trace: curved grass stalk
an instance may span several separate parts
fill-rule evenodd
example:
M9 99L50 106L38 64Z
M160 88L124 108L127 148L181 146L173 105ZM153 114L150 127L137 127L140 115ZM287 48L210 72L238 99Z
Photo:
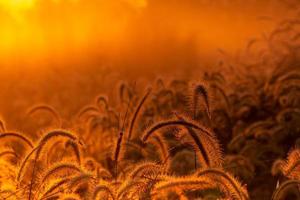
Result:
M278 187L274 193L273 194L271 199L274 200L279 200L282 198L280 198L282 194L285 190L287 188L292 185L300 185L300 180L290 180L286 181Z
M134 127L135 122L142 107L146 100L150 94L151 93L151 89L150 88L147 92L138 104L138 105L135 110L134 114L131 120L128 133L127 140L127 141L131 139L132 132Z
M184 126L188 127L193 128L202 132L210 136L211 135L210 131L209 131L205 128L200 125L197 124L189 121L177 120L169 120L165 121L162 121L155 124L148 129L146 130L141 139L143 141L141 142L146 142L151 135L155 132L162 128L173 126Z
M41 181L43 183L47 182L49 177L52 176L53 176L57 173L61 171L66 170L77 172L82 172L82 170L79 166L75 165L72 163L61 163L56 165L50 169L42 176Z
M113 190L114 189L111 189L108 183L103 183L98 185L97 185L94 191L93 196L93 200L97 200L97 197L100 192L106 192L113 200L117 200L117 198L114 193Z
M206 111L209 118L211 119L211 114L210 110L209 101L208 92L206 88L203 84L198 84L194 86L193 91L193 106L194 118L196 118L197 114L197 109L199 96L203 96L203 97L205 104Z
M228 192L234 195L235 195L236 193L240 200L241 199L249 199L248 193L247 192L245 188L232 176L224 171L220 169L214 168L210 168L202 170L201 170L195 173L195 176L198 177L211 177L212 181L219 182L227 188L230 190ZM225 181L221 181L223 180L218 177L220 177L226 180Z
M61 127L62 125L62 121L60 116L56 110L52 107L48 105L42 104L40 105L36 105L29 109L30 110L26 113L29 115L31 115L39 111L45 111L50 113L54 118L57 122L58 126Z
M22 141L32 148L33 148L33 144L31 140L27 137L21 134L22 133L12 132L5 132L0 134L0 139L8 137L15 138L16 138Z
M179 178L170 178L155 185L155 187L152 193L152 196L155 196L163 192L163 191L172 189L176 188L180 188L180 190L202 190L213 189L217 188L217 186L213 181L212 183L209 179L201 177L181 177Z
M36 163L39 158L42 151L44 147L50 140L51 139L55 137L62 137L77 141L77 137L71 133L64 130L55 130L48 132L39 142L37 145L38 146L36 152L33 167L30 184L29 193L29 200L31 200L33 186L35 177L36 167Z

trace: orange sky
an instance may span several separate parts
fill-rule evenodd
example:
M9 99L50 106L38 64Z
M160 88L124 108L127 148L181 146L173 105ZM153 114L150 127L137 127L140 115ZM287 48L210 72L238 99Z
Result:
M120 80L136 80L140 79L153 81L155 77L160 77L165 75L177 78L186 77L186 73L200 79L201 73L194 69L204 67L210 69L213 64L218 61L218 47L230 53L244 47L247 41L254 37L260 37L274 28L278 21L288 17L289 10L297 0L176 0L0 0L0 113L7 122L15 125L18 120L22 120L23 115L29 107L37 103L44 103L54 106L65 116L76 113L82 106L91 102L94 97L101 93L107 93L111 96L116 96L115 91ZM276 2L289 1L288 6ZM102 68L106 69L105 73Z
M188 65L195 65L215 55L216 49L221 48L227 51L233 51L244 46L247 40L269 31L280 18L286 14L287 7L280 5L274 1L257 1L251 0L247 1L237 0L232 1L222 0L201 1L195 0L72 0L0 0L0 68L9 70L19 68L44 68L48 66L62 67L91 65L96 66L106 65L121 68L140 66L151 67L164 67ZM261 16L268 16L273 20L260 20Z

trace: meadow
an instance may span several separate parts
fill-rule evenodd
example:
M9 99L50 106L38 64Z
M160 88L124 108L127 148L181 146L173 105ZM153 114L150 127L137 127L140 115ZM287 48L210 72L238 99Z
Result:
M1 106L5 112L0 121L0 200L143 200L232 199L241 200L256 199L289 200L300 199L300 30L300 12L293 17L281 21L278 26L269 34L252 40L236 54L232 55L223 50L219 50L218 63L213 67L197 69L187 68L188 72L179 78L159 76L155 79L141 80L137 78L124 79L114 76L114 69L105 69L98 75L91 74L86 80L78 74L73 77L79 88L85 88L84 92L67 93L69 88L60 88L48 80L39 88L41 92L37 93L33 90L23 90L17 81L1 92L3 99L10 107ZM28 87L36 87L37 83L26 80ZM13 102L8 99L13 96L18 96ZM101 88L106 88L105 93L100 93ZM66 80L57 78L60 83ZM31 105L27 102L37 102ZM41 99L49 100L44 103Z

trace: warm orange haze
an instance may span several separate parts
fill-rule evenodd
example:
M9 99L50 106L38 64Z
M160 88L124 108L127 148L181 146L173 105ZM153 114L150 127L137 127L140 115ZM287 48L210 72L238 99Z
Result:
M218 48L233 52L243 47L248 40L268 33L284 17L288 17L288 8L272 1L233 1L214 2L204 1L158 1L136 0L92 0L86 1L78 0L0 0L1 14L1 33L0 37L1 51L1 63L4 68L15 68L21 65L27 68L44 68L53 65L63 66L67 65L94 64L116 65L122 68L127 64L132 66L142 64L149 66L163 64L177 64L172 62L174 51L177 55L181 54L186 57L185 51L190 51L193 55L186 59L206 58L206 56L214 56ZM182 57L181 62L187 61Z
M0 0L0 200L200 200L230 199L235 200L300 200L300 4L299 0Z

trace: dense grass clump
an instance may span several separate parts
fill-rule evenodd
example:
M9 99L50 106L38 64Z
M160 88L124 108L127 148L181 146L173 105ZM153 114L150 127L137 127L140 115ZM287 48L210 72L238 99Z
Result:
M142 85L122 82L117 91L117 102L113 102L105 95L98 95L92 104L85 106L68 120L63 118L53 107L45 104L37 104L29 109L25 119L32 119L28 126L34 131L28 133L11 130L7 127L4 119L0 121L0 199L15 200L122 200L143 199L147 200L178 199L235 199L239 200L256 199L300 199L300 58L299 45L296 41L299 36L299 32L289 30L300 24L296 20L286 20L284 26L290 27L286 30L276 30L269 36L263 49L259 49L255 55L249 53L257 41L253 39L247 47L245 54L249 56L248 60L242 55L234 57L224 55L219 70L205 71L199 75L199 80L191 80L190 76L181 80L159 79L148 89ZM51 122L41 128L35 122L46 117ZM285 33L289 37L282 37Z

